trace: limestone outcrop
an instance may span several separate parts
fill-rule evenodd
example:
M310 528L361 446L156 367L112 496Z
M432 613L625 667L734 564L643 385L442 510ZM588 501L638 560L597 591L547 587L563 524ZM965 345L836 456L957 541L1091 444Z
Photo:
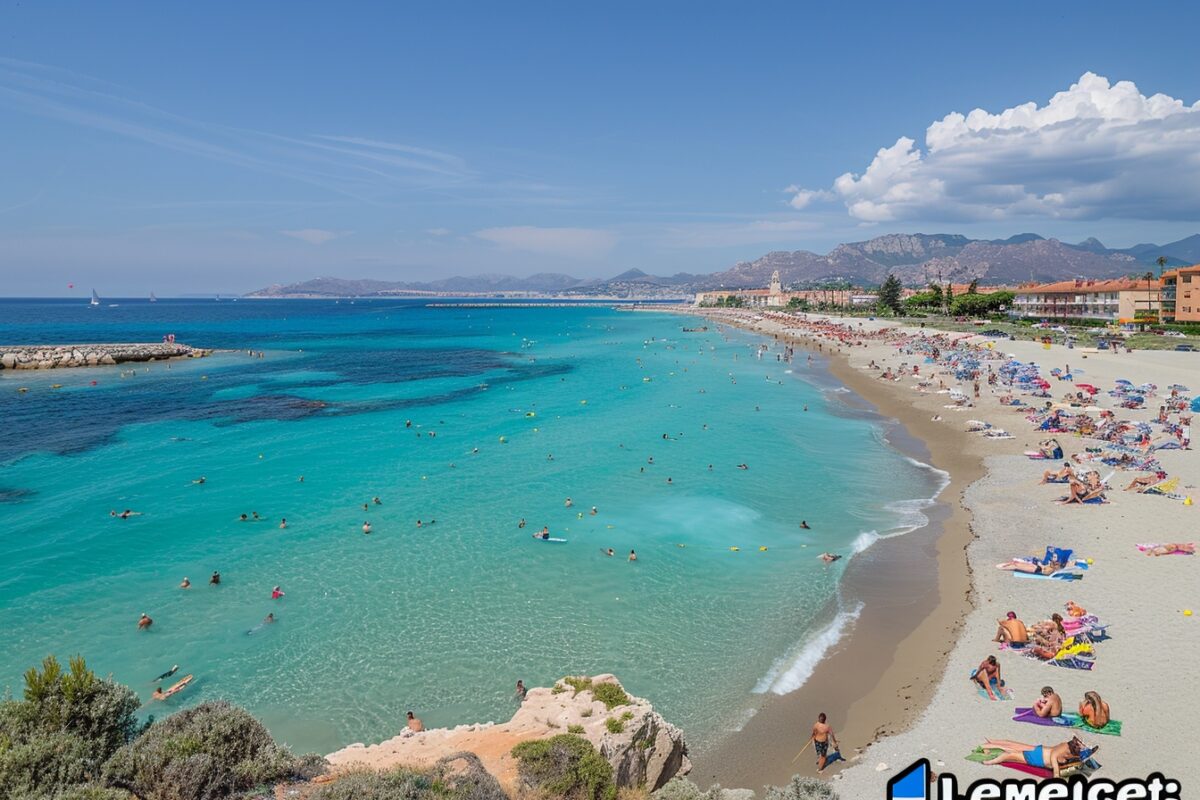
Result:
M19 369L44 369L78 367L90 367L188 357L200 357L208 355L210 351L193 348L183 343L121 343L54 345L0 345L0 370Z
M354 744L327 756L335 773L358 764L380 769L403 765L432 766L441 758L462 751L473 752L509 792L517 788L517 764L510 751L517 743L572 732L589 740L613 767L617 787L659 788L673 777L687 774L691 768L682 731L656 712L648 700L626 695L614 675L605 674L587 678L567 678L550 687L530 689L524 702L507 723L485 723L416 732L406 730L395 737L375 745ZM607 684L617 689L598 689L609 702L624 697L624 701L610 707L597 697L596 690Z

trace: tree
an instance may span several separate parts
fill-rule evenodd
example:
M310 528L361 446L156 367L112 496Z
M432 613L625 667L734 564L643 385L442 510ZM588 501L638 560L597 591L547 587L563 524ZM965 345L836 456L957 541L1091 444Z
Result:
M943 301L943 296L942 287L936 282L929 285L929 294L931 294L934 302L930 305L941 306Z
M978 284L978 279L973 279L969 285L967 289L967 294L977 294Z
M1160 255L1155 262L1159 266L1160 277L1165 270L1165 267L1169 259L1164 255Z
M797 297L793 297L788 300L787 307L788 309L807 310L809 307L809 301L805 298Z
M903 288L900 280L893 275L889 273L881 285L879 292L879 304L887 308L898 314L902 309L901 300L901 295Z

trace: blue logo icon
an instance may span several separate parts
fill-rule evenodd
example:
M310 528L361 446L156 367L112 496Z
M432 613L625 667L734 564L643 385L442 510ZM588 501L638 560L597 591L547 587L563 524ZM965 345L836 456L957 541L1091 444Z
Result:
M930 765L928 759L920 759L890 779L887 785L887 800L929 800L929 791Z

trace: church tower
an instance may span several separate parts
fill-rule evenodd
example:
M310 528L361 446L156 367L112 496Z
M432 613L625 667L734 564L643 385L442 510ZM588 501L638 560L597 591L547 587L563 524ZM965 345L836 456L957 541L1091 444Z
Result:
M769 286L769 295L773 297L779 297L782 293L782 288L779 270L775 270L772 275Z

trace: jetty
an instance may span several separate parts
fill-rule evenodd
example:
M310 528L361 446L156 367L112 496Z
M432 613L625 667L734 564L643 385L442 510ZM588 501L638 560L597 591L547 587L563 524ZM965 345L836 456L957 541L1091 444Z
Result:
M180 358L193 358L207 356L211 351L192 347L181 343L163 342L159 343L107 343L47 345L0 345L0 370L23 370L102 366L136 362L144 362Z

